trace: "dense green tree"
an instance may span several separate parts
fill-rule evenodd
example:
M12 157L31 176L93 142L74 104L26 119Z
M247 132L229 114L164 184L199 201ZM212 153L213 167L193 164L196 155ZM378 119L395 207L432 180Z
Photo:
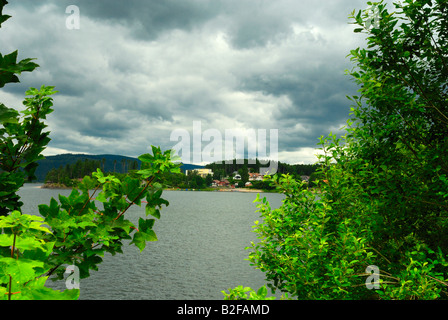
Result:
M235 159L228 163L224 161L222 162L208 164L204 167L211 169L214 173L214 179L220 179L226 176L229 176L233 174L233 172L241 170L245 165L247 169L252 171L250 172L259 173L261 168L269 166L265 164L262 166L259 160L257 159L250 161L250 163L248 159L240 160ZM290 174L297 177L301 175L311 175L319 166L316 164L296 164L292 165L287 163L277 162L278 173L283 174Z
M223 169L218 169L218 167L214 167L217 169L212 169L213 171L213 179L215 180L219 180L223 179L226 175L225 174L225 170Z
M189 171L187 176L186 177L186 181L185 181L188 188L197 189L201 189L206 187L205 179L200 176L197 172L198 171L191 170L193 171Z
M210 187L213 181L213 178L211 174L208 174L205 179L205 183L206 187Z
M247 165L243 165L243 167L238 170L239 175L240 173L241 179L241 186L245 186L245 185L249 180L249 173Z
M255 228L260 240L252 244L249 260L264 272L271 288L286 292L300 299L446 299L448 278L448 151L448 0L405 0L404 3L394 3L395 11L389 13L384 2L368 3L374 10L353 11L351 18L358 27L353 31L367 35L367 48L351 50L351 60L356 64L353 70L347 71L359 86L359 96L348 97L354 102L344 137L329 136L321 139L320 145L323 151L316 181L321 186L321 193L301 188L301 182L288 175L281 175L272 182L286 197L280 209L272 209L266 199L258 199L261 219Z
M72 186L76 185L76 182L72 180L78 180L88 175L91 176L91 173L95 171L103 166L102 161L96 160L85 159L83 160L79 160L72 164L67 164L58 168L54 168L49 171L45 178L45 183L53 183L62 184L66 186Z

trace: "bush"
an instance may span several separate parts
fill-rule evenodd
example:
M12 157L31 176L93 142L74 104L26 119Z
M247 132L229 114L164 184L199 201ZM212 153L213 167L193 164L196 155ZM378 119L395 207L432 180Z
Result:
M279 209L272 209L266 199L257 198L261 220L255 227L259 241L251 244L249 258L253 265L266 273L266 280L272 289L290 293L292 297L303 299L447 299L448 201L448 110L447 87L448 59L447 23L448 1L420 1L406 0L404 4L394 3L397 11L392 13L387 12L384 1L369 4L377 8L378 25L372 25L371 11L353 11L351 17L359 27L354 31L367 33L367 49L351 50L351 60L357 63L357 68L348 72L360 86L360 96L348 97L355 103L345 129L347 134L339 139L333 134L321 138L319 145L324 153L318 158L321 167L315 175L320 191L303 189L301 183L286 175L272 178L272 183L287 196Z

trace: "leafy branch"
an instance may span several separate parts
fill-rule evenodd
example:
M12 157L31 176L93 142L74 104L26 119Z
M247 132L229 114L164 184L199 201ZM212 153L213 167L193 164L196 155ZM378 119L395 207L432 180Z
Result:
M77 299L80 290L54 291L44 286L51 275L53 280L62 279L65 270L60 266L76 263L82 278L88 277L90 269L97 270L105 252L115 255L122 252L123 241L128 240L142 251L146 246L146 241L156 241L157 237L152 228L156 220L139 218L137 225L130 221L125 214L132 205L141 206L142 199L146 199L145 213L159 219L161 207L170 204L162 196L161 183L166 175L180 172L179 165L174 163L175 159L170 151L161 152L160 148L152 147L152 154L145 154L139 157L143 164L141 169L132 176L127 176L121 180L111 175L107 176L99 169L90 176L85 176L80 184L67 196L58 195L58 201L52 197L48 205L42 204L38 206L40 216L24 214L20 209L23 205L17 192L23 185L26 179L33 180L38 160L43 158L42 153L50 141L49 132L44 132L46 116L53 111L53 100L50 96L57 92L50 86L42 86L40 90L33 88L27 89L24 103L26 109L19 112L0 103L0 299ZM0 89L7 83L19 82L18 76L23 72L34 70L38 65L28 59L17 62L17 51L4 56L0 53ZM8 3L4 0L0 0L0 25L10 17L2 14L3 7ZM101 210L97 206L99 201L102 205Z

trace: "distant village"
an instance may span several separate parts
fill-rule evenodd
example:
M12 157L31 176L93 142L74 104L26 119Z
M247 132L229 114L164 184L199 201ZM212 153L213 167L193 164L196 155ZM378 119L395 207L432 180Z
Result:
M256 164L238 163L235 159L233 163L218 164L214 163L202 167L188 166L179 173L166 175L164 183L167 188L174 190L194 190L215 189L219 191L238 191L271 190L276 188L268 182L263 180L268 168L260 166L257 160ZM49 157L39 164L40 172L36 173L44 183L44 187L66 187L70 188L75 186L86 176L98 168L105 172L110 173L120 178L138 169L138 164L136 160L113 158L106 160L104 156L99 156L89 159L82 155L72 155L68 154ZM276 174L289 174L295 178L309 183L315 179L316 166L300 164L292 165L277 162L276 167Z
M264 175L260 173L248 172L248 181L244 182L240 174L236 170L230 176L219 179L221 180L214 179L211 184L211 187L218 188L222 188L222 187L231 189L245 187L252 187L254 181L263 181ZM212 169L204 168L199 168L201 169L186 170L185 175L189 174L194 173L201 177L205 179L209 175L214 176ZM304 175L300 177L304 181L308 182L310 177L311 176Z

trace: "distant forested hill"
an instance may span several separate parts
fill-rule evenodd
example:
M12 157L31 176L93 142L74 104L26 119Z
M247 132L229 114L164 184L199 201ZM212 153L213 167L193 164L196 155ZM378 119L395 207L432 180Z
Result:
M60 154L62 155L47 156L43 159L38 161L39 166L36 171L37 182L44 182L46 176L49 171L54 168L64 167L68 164L73 164L80 160L95 160L100 161L102 171L107 172L113 172L124 173L135 167L140 168L141 161L136 158L118 155L106 154L100 155L78 154ZM182 171L189 170L196 168L203 168L203 166L184 164L181 167Z
M248 159L234 159L231 161L227 162L211 163L206 165L205 167L210 169L214 172L221 171L223 175L229 175L234 172L246 167L256 173L260 172L260 169L270 167L266 164L262 165L257 158L254 163L249 163ZM299 177L304 175L309 176L315 172L319 166L318 164L289 164L276 161L276 165L272 167L277 169L276 173L281 174L289 174L295 177Z

